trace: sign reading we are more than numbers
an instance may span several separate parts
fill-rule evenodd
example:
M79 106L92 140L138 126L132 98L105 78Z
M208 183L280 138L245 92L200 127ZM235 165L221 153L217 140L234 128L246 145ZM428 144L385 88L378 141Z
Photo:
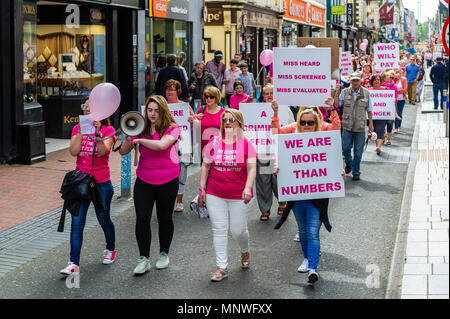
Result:
M284 134L278 136L278 145L277 160L279 169L278 176L278 189L279 201L307 200L324 198L341 197L345 197L344 180L342 176L343 170L342 156L341 137L339 129L332 131L323 131L308 133Z

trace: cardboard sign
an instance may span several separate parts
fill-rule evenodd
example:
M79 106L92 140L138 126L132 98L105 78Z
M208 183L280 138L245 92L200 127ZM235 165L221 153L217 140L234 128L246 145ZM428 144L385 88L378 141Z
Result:
M273 62L274 101L275 99L279 105L287 105L298 106L302 105L309 106L325 106L325 102L330 96L330 83L331 79L330 68L330 64L331 48L273 48L274 55Z
M395 90L369 90L370 99L370 103L373 109L372 112L373 120L395 120Z
M258 154L274 154L276 151L276 137L271 134L271 118L273 115L273 110L270 103L240 103L240 111L244 118L244 127L245 135L252 143ZM289 111L288 106L279 106L279 110L278 114L280 121L280 126L288 125Z
M341 52L340 55L340 66L341 76L350 76L353 71L353 68L351 58L351 53L346 51L347 52Z
M308 133L284 134L278 136L278 150L277 157L279 170L278 177L278 189L279 201L289 201L339 197L345 197L345 184L342 175L343 169L342 156L341 137L339 129L332 131L324 131Z
M297 47L304 47L308 45L313 45L318 48L331 48L331 73L332 73L339 69L339 38L316 38L298 37L297 42Z
M389 69L399 68L399 59L400 55L399 48L399 43L379 43L374 46L374 52L375 68L378 73L384 70Z
M180 150L181 154L191 154L192 152L191 126L188 120L190 114L189 111L189 103L180 103L176 104L169 104L169 108L177 123L179 127L181 138L182 136L182 141L180 141Z

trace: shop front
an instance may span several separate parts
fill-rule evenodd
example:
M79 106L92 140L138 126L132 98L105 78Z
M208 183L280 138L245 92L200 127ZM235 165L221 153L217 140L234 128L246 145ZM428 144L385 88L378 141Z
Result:
M120 72L125 65L133 70L133 41L132 36L136 31L137 10L145 10L144 1L136 0L92 1L52 1L20 0L2 8L8 10L16 31L9 34L3 29L1 35L3 40L14 34L12 44L9 49L11 53L9 67L13 75L13 96L10 104L2 104L2 114L10 117L16 125L11 130L1 127L7 143L2 145L0 160L13 161L28 164L44 160L46 156L45 138L70 139L73 127L78 123L78 117L81 113L80 107L95 86L104 82L113 82L123 94L119 114L137 107L133 86L132 75ZM118 123L119 113L112 118L114 124ZM126 38L121 37L124 33L130 35ZM7 67L3 66L2 71L6 71Z
M195 62L202 59L202 15L203 1L175 0L168 1L156 0L150 0L148 16L146 20L146 36L147 40L146 51L146 62L149 73L147 77L146 90L147 98L153 91L156 73L161 66L158 63L163 55L174 54L185 59L183 65L189 77Z

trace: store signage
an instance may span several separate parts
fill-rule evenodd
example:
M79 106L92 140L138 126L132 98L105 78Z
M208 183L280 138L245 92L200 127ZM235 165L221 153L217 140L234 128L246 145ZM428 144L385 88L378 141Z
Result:
M325 106L325 101L330 97L331 65L331 48L282 48L276 47L272 49L274 53L273 62L274 99L281 105L297 105L301 101L301 105L320 106Z
M342 174L342 152L341 135L339 130L306 133L286 134L278 135L278 148L277 157L279 170L278 177L278 193L280 201L289 201L339 197L345 197L345 184Z
M351 3L346 5L346 24L349 25L353 25L353 4Z
M224 23L224 18L223 9L221 8L208 8L208 12L207 12L205 24L208 25L223 25Z
M168 8L168 2L165 0L151 0L152 2L152 12L153 12L152 16L155 17L159 17L164 18L167 16Z
M325 10L306 2L298 0L291 0L287 1L284 1L284 8L285 14L284 18L287 19L302 23L315 25L325 27Z
M189 0L149 0L152 5L149 5L150 11L150 16L154 17L174 19L187 19L189 12Z
M276 16L254 11L249 11L248 14L248 25L252 26L265 27L269 28L278 29L278 20ZM244 23L244 15L243 17L243 21L244 27L246 27Z
M23 7L23 14L26 15L31 15L35 16L36 14L36 5L31 5L33 4L27 5L29 4L24 4Z
M331 14L334 15L344 15L345 13L345 6L332 6L331 9Z
M308 9L307 20L309 24L325 27L325 10L320 8L313 5L308 5Z

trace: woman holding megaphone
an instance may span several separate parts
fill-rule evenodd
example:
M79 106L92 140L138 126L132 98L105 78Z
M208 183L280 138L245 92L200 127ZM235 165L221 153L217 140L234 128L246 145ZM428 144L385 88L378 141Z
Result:
M167 268L169 264L169 249L173 238L174 228L172 216L179 185L178 178L180 171L179 160L176 146L180 137L179 128L169 109L167 102L164 97L156 95L149 98L145 110L145 127L143 133L130 139L127 135L119 151L121 155L125 155L138 145L140 149L139 163L136 172L136 182L134 188L134 202L136 214L136 224L135 231L140 255L137 266L134 270L134 274L143 274L151 269L150 260L151 230L150 223L155 202L159 227L160 255L156 265L157 269Z

